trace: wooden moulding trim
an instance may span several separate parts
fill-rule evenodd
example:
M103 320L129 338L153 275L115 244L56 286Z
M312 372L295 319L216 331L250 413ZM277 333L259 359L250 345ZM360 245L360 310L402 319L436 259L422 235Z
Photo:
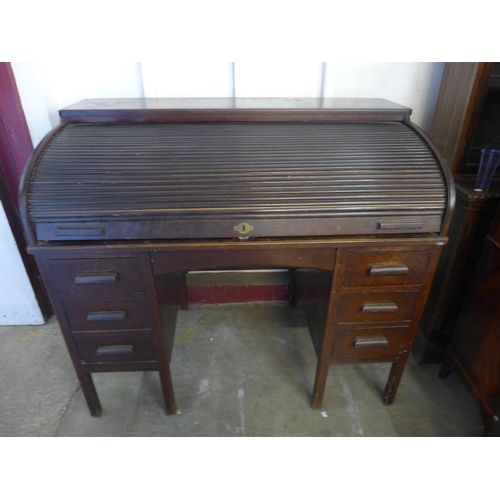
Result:
M236 240L224 241L179 241L155 243L151 242L104 242L100 244L43 244L28 247L28 253L36 255L45 255L50 254L54 258L72 257L93 255L94 256L133 256L137 253L150 252L154 255L155 252L183 251L218 250L242 250L282 248L283 246L301 248L324 248L352 246L367 248L371 251L384 250L388 247L395 247L399 250L407 249L414 250L419 248L426 249L431 245L446 245L449 238L432 235L426 237L418 235L416 237L384 238L333 238L297 240L252 240L240 241Z
M241 110L234 112L207 110L178 110L174 112L168 111L152 110L147 112L140 112L123 110L110 113L98 113L81 116L63 115L71 123L126 123L137 122L161 123L165 122L172 123L195 123L218 122L293 122L297 121L306 122L338 122L342 121L401 122L408 115L395 112L385 114L369 112L362 113L358 112L354 118L352 113L332 112L326 111L322 112L303 110L286 111L266 110L253 111Z
M233 225L239 220L194 220L176 221L160 220L156 222L104 222L106 223L64 225L59 223L37 224L35 235L39 241L63 242L76 241L121 241L130 239L126 235L133 235L130 241L145 241L149 240L176 241L180 239L206 241L210 239L225 240L233 239L237 233ZM350 229L348 218L324 219L303 219L295 218L286 220L286 224L280 224L280 220L266 219L246 219L245 223L256 227L251 236L256 239L265 238L317 237L352 236L359 236L375 234L396 236L400 233L427 234L440 231L443 216L409 217L404 219L395 217L366 217L363 221L361 217L353 219ZM360 228L356 233L352 228ZM374 227L379 224L380 230ZM421 224L423 229L418 228ZM414 225L417 229L410 226Z
M89 99L60 110L59 115L71 123L84 122L184 122L256 121L336 121L348 119L378 121L401 121L411 113L411 109L382 99L265 99L215 99Z
M136 362L127 362L129 363L121 362L95 363L83 362L81 364L82 370L86 373L111 372L119 372L142 371L158 371L158 365L157 361L138 361Z

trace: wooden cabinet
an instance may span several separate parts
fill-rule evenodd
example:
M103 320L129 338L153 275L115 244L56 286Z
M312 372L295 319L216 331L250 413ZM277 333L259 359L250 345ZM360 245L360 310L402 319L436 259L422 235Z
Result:
M477 141L473 144L482 113L487 91L497 79L490 81L490 76L499 70L498 63L472 63L446 63L443 73L441 85L433 120L429 134L430 138L448 164L453 175L472 171L472 166L467 164L472 149L478 147Z
M500 210L487 239L471 285L469 289L453 336L440 372L441 377L446 377L454 367L462 377L482 412L486 435L500 435L499 423L500 408L500 248Z
M421 322L413 350L420 363L437 363L441 362L456 325L456 321L461 309L487 235L496 210L500 203L500 177L498 173L487 192L475 192L474 187L481 150L486 147L500 148L500 63L446 63L434 118L429 135L454 174L456 193L456 205L449 232L449 244L444 250Z

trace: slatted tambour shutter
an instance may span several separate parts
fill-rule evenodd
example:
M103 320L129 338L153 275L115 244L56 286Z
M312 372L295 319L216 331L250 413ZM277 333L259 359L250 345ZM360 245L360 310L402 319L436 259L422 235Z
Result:
M92 238L160 238L235 237L235 224L246 224L253 229L249 236L294 235L291 220L302 235L373 233L379 230L381 220L408 221L417 231L439 231L447 204L446 181L429 147L413 129L402 122L375 123L212 123L68 124L55 135L36 161L28 188L28 212L39 239L58 239L61 235L78 237L78 227L100 227L103 231L88 235Z

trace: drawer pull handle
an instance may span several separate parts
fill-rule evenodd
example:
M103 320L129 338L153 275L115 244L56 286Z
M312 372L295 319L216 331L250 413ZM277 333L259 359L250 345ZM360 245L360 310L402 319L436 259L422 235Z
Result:
M122 321L126 319L127 313L126 311L97 311L93 312L89 312L86 317L86 321Z
M409 273L409 269L406 265L402 264L376 264L369 267L369 275L374 277L381 276L386 276L405 275Z
M112 284L117 283L118 277L118 273L110 272L108 273L81 273L76 276L74 282L77 285L83 285L106 284Z
M378 228L381 230L409 230L422 229L424 224L423 225L423 221L415 221L378 221Z
M104 355L129 355L133 353L134 347L133 345L113 345L109 346L100 346L95 353L99 356Z
M58 226L55 230L57 236L66 236L70 237L85 236L101 236L105 234L105 227L64 227Z
M389 345L389 341L385 338L367 338L363 339L354 339L354 348L356 349L365 348L369 348L386 347Z
M361 313L383 313L387 312L390 313L398 311L398 307L396 303L390 302L383 303L370 303L362 304L361 309Z

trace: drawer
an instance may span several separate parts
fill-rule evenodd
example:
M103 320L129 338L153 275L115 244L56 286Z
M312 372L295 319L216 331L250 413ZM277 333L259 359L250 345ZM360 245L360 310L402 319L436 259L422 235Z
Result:
M408 292L384 292L362 293L350 293L344 294L341 298L339 307L338 322L342 323L359 322L379 322L408 321L412 319L419 292L415 291Z
M62 302L72 331L97 331L138 329L149 328L149 321L145 299L136 299L128 300L118 299L116 300L107 300Z
M130 258L114 259L100 258L93 259L48 260L59 294L64 297L79 298L91 298L101 296L106 298L140 294L144 291L137 258Z
M332 349L331 362L339 363L362 362L388 362L397 360L401 352L408 347L409 343L408 332L408 328L385 328L363 329L337 330L334 335Z
M82 361L92 363L148 361L156 361L156 356L152 336L149 330L142 331L102 333L96 334L74 334L73 336L79 354Z
M425 276L431 252L425 250L421 251L402 251L380 252L355 252L349 253L344 281L344 286L351 287L378 286L401 285L417 285L421 284Z

